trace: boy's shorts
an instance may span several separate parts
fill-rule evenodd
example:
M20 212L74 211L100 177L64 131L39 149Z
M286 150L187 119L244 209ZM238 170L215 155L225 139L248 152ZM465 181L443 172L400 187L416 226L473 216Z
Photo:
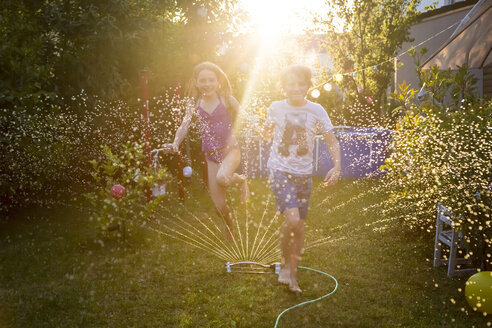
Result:
M271 188L276 197L277 209L282 213L287 209L298 208L301 220L306 218L312 189L312 180L311 175L303 175L288 173L276 170L271 170L269 180Z

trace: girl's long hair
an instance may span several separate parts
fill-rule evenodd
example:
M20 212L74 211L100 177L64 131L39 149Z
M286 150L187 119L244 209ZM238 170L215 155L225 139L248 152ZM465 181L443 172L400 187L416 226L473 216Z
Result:
M196 86L196 81L200 72L204 70L208 70L214 72L217 77L219 86L217 92L218 90L218 95L223 97L225 101L225 106L232 116L234 121L238 114L230 105L230 99L229 99L232 95L232 90L231 85L227 76L223 70L217 65L211 62L202 62L194 67L193 74L191 78L188 83L187 89L186 96L193 99L194 105L196 106L200 96L198 88Z

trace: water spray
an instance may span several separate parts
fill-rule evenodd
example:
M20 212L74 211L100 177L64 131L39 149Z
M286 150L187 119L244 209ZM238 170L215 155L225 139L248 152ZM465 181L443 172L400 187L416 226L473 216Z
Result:
M141 72L141 84L142 102L142 106L143 128L144 126L143 134L145 142L144 144L145 146L144 150L145 152L145 166L150 168L151 164L151 150L150 141L151 137L150 124L150 113L148 79L150 72L146 70ZM149 187L146 191L147 201L150 201L152 197L152 191Z
M159 160L159 152L164 150L161 148L157 149L153 149L151 152L152 158L152 167L154 171L154 174L158 174L157 173L160 167ZM155 197L159 196L167 194L166 193L166 183L155 183L152 187L152 196Z

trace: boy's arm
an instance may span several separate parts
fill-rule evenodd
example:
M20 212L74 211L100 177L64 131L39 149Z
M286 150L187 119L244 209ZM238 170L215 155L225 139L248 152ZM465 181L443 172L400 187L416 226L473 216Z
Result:
M338 141L333 131L333 130L323 133L324 142L327 146L334 164L334 168L330 169L324 179L325 183L325 186L330 186L335 185L338 181L340 176L341 168L341 157L340 146Z

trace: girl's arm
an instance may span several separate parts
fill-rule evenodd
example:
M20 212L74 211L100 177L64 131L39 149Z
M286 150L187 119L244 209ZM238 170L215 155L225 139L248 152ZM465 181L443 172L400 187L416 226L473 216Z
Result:
M273 104L268 108L267 113L267 115L266 120L263 126L263 128L260 132L260 135L261 139L268 142L271 141L274 135L275 124L272 115L273 108Z
M324 180L326 186L330 186L335 185L338 181L340 176L341 168L341 157L340 146L338 141L333 131L328 131L323 134L324 141L328 148L332 159L334 164L333 168L329 170Z
M179 152L179 147L181 143L185 137L190 127L194 109L193 102L191 101L187 103L185 115L181 124L177 130L175 137L174 142L169 144L164 144L163 147L166 151L171 152Z
M233 96L229 96L229 99L228 104L231 108L231 110L235 113L236 117L239 115L240 107L240 105L238 101Z

